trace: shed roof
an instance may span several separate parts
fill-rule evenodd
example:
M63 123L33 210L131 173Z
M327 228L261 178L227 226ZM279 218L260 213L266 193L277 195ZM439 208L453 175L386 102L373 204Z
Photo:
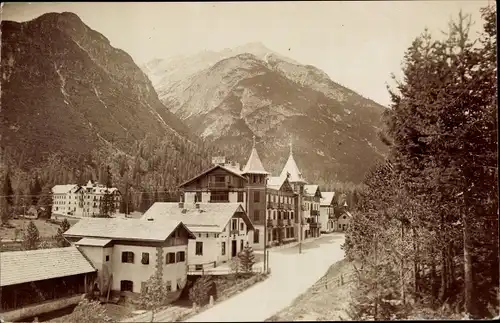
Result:
M76 247L72 247L44 249L23 251L4 252L0 253L0 266L1 270L0 281L0 286L6 286L13 285L74 275L95 272L96 270L87 260Z
M75 243L76 245L91 246L95 246L104 247L113 241L112 240L112 239L91 238L85 238L87 237L80 239L79 241Z
M237 211L241 213L245 222L251 231L254 227L240 203L198 203L200 208L196 208L196 204L184 203L182 209L177 203L155 202L144 214L142 219L152 219L162 221L166 219L181 221L193 232L222 232L229 221Z

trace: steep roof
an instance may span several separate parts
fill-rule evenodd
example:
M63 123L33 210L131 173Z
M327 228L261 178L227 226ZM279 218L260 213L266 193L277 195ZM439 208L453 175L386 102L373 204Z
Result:
M333 199L335 195L335 192L321 192L322 196L322 197L320 201L320 205L323 206L328 206L333 204Z
M319 185L312 184L310 185L305 185L304 188L305 193L309 195L314 196L319 192L320 197L322 197L322 193L319 190Z
M82 218L74 225L63 234L66 236L74 236L87 237L129 240L156 241L165 241L179 226L183 226L191 234L192 238L195 238L190 231L182 222L174 220L166 221L162 221L161 225L153 222L130 218Z
M289 182L292 182L307 183L299 169L294 159L292 151L290 151L290 154L288 159L280 175L280 177L286 178L289 173L290 177L288 178Z
M221 165L214 165L209 168L201 173L184 182L179 185L179 187L182 187L201 177L214 170L218 168L224 169L225 170L245 180L248 180L243 176L242 175L242 171L241 171L234 167L225 166Z
M267 187L271 189L279 190L283 184L286 178L278 176L271 176L273 177L268 177Z
M257 151L255 147L255 145L252 149L250 156L243 170L243 174L269 174L264 168Z
M2 252L0 258L0 266L1 270L0 281L0 286L4 286L13 285L36 281L87 273L95 272L96 270L79 251L76 247L72 247L31 250L25 251Z
M229 221L237 211L243 213L243 219L250 230L254 230L254 226L246 214L240 203L199 203L199 210L195 204L185 203L181 209L178 203L156 202L143 214L142 220L153 219L159 223L166 219L181 221L193 232L222 232Z

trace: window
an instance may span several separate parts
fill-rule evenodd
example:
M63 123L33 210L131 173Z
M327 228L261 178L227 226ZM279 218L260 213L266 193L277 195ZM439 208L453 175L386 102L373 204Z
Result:
M254 243L259 243L259 229L255 229L254 232Z
M260 192L256 191L254 193L254 202L260 202Z
M290 213L290 219L294 220L292 219L294 219L294 215L293 211L291 212Z
M274 210L273 213L273 220L276 220L276 212L278 211Z
M225 176L214 176L214 181L217 182L222 183L220 182L225 182Z
M196 242L195 253L195 255L203 255L203 242Z
M171 281L167 281L166 284L166 288L167 292L171 292L172 288L172 286Z
M230 230L237 230L237 219L232 219L232 229Z
M268 219L271 219L271 214L272 214L271 210L268 210Z
M105 260L107 262L108 262L110 258L109 259L109 255L106 255Z
M260 211L258 210L254 210L254 221L259 221L260 217Z
M210 195L210 202L228 202L229 200L229 192L227 191L212 191Z
M142 256L141 263L145 265L148 265L149 263L149 253L144 253L143 251Z
M185 252L183 251L179 251L178 253L177 251L176 258L176 262L184 262L185 260Z
M226 253L226 243L224 242L222 242L221 249L221 255L225 255Z
M238 193L237 191L237 202L244 202L244 197L243 192L239 191Z
M124 280L120 281L120 287L121 291L128 291L133 292L133 282L128 280Z
M240 231L243 231L244 229L244 224L242 221L240 224Z
M134 263L134 253L132 252L122 252L122 263Z
M200 192L196 192L195 197L195 203L200 202L202 202L202 193Z
M167 253L166 258L166 264L171 264L175 263L175 253L171 252L169 253Z

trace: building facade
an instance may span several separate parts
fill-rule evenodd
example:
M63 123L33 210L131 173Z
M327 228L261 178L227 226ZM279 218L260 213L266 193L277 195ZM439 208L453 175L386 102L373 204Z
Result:
M320 204L322 196L318 185L305 185L304 190L304 203L305 213L304 217L309 225L309 229L306 233L306 238L314 238L319 237L321 233L320 210Z
M90 181L84 186L75 185L77 184L61 185L56 185L52 188L53 198L52 213L56 215L60 215L78 217L92 217L101 214L101 205L105 194L109 193L113 201L114 213L118 213L121 200L121 193L116 187L108 188L101 184Z
M297 196L287 178L275 177L269 177L267 187L267 193L266 197L267 203L267 242L270 247L297 240L297 228L299 221L296 205L297 200Z
M254 227L240 203L200 203L190 204L182 202L178 203L172 203L156 202L142 217L143 221L153 219L159 223L163 219L178 220L185 224L190 231L194 233L196 240L189 240L188 249L188 264L190 272L217 267L220 263L225 263L235 257L241 252L248 241L249 233L253 231Z
M139 293L148 279L154 274L159 272L173 299L179 296L187 281L187 255L189 239L195 239L194 235L182 222L163 220L159 223L140 219L106 218L83 218L63 234L67 239L77 246L97 270L98 279L96 283L101 293L105 294L108 289L116 293L128 292Z
M240 203L253 224L254 230L249 233L249 242L254 249L263 249L265 243L269 246L319 236L319 200L321 196L319 190L311 195L306 193L304 188L307 183L298 168L293 155L292 146L290 144L290 155L280 175L273 177L265 170L255 147L255 137L254 144L245 167L241 170L238 163L226 162L225 158L217 158L213 160L213 166L191 179L181 184L182 200L185 204L204 203ZM310 231L310 220L306 219L313 217L313 230ZM312 216L307 204L313 205L314 211Z
M322 196L320 204L320 214L321 232L325 232L327 233L331 232L335 230L335 225L334 202L335 192L321 192Z

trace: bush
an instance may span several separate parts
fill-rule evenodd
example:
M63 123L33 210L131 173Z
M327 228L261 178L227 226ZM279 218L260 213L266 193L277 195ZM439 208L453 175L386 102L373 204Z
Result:
M189 293L189 300L195 303L200 306L204 305L209 302L210 291L212 287L213 282L210 276L203 276L197 280L193 285Z

